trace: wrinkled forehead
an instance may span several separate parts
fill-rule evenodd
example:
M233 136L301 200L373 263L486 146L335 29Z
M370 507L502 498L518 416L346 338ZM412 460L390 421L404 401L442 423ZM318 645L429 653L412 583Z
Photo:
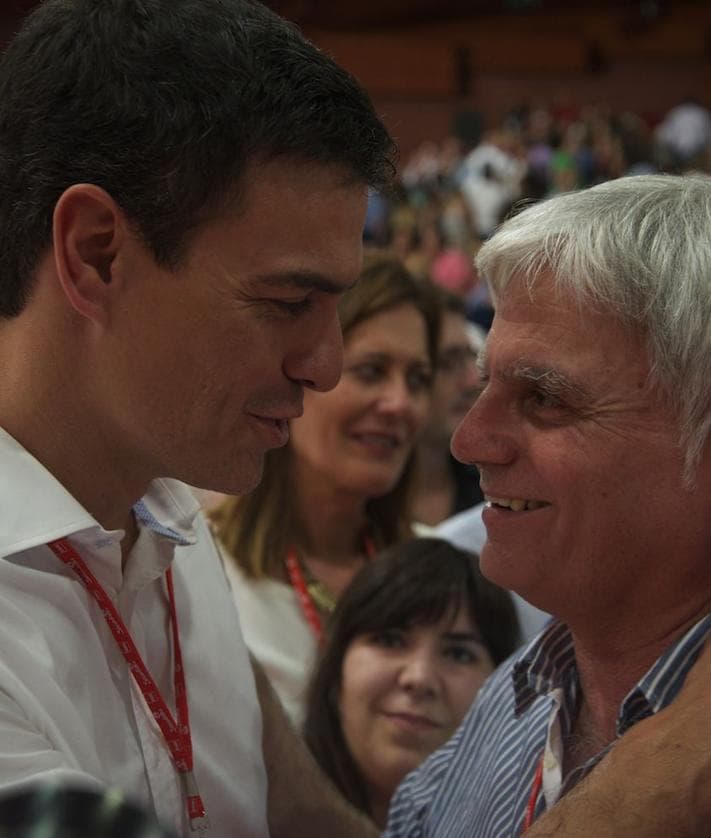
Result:
M615 381L625 381L636 389L646 389L651 367L649 350L644 335L620 321L612 312L589 306L566 290L558 288L545 276L534 287L522 281L512 283L499 298L492 326L478 361L481 375L493 373L498 377L517 378L520 371L526 369L555 374L583 393L592 383L597 393L615 387Z
M582 337L586 335L595 343L599 343L609 333L614 333L616 339L621 338L637 348L646 343L646 335L640 324L627 321L621 315L617 307L593 298L581 288L565 282L551 273L545 271L534 276L514 274L497 296L492 327L502 321L537 324L542 329L548 327L552 329L561 328L577 331Z

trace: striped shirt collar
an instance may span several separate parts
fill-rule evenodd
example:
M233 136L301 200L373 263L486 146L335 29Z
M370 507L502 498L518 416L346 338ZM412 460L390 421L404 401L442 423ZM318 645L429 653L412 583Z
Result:
M512 673L515 702L515 712L517 719L526 711L537 697L548 695L555 689L562 689L564 696L564 730L577 705L580 688L576 664L573 637L566 624L555 620L536 638L531 642L513 668ZM711 613L695 624L659 658L622 701L617 722L617 732L619 737L634 724L667 706L677 695L686 676L695 662L703 642L711 631Z
M565 735L567 719L573 716L580 692L571 634L562 623L552 623L526 648L504 664L489 678L466 718L451 740L405 779L393 798L385 838L420 838L431 836L496 838L519 835L530 800L534 775L550 740L551 726L560 721L559 734ZM623 701L619 710L622 731L651 712L662 709L677 694L711 628L711 615L702 619L661 656ZM564 794L594 767L611 745L566 776L557 793ZM536 816L540 815L550 803L545 792L537 797Z
M126 587L138 590L161 576L173 558L175 548L196 543L199 505L188 487L175 480L161 479L152 481L145 496L138 501L133 508L140 529L139 538L157 541L155 549L140 549L141 561L134 561L133 553L124 564L120 546L124 530L106 530L33 455L0 427L0 509L2 513L2 526L0 530L0 559L8 559L21 563L29 558L24 554L55 539L70 537L83 556L90 558L93 572L107 589L118 591Z

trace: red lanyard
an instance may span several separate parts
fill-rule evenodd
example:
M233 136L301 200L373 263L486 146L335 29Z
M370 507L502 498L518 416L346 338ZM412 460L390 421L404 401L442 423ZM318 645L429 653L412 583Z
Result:
M295 591L304 616L319 642L321 642L323 634L323 627L322 622L312 598L308 591L306 583L294 548L289 548L286 558L286 567L291 584Z
M177 717L176 721L147 668L122 618L103 588L76 550L64 538L50 542L47 545L61 561L71 568L98 604L111 631L147 704L160 728L182 782L191 829L195 830L208 827L205 808L193 774L193 756L185 676L183 667L171 568L166 571L166 579L174 658L174 685L176 700Z
M542 756L537 766L532 786L531 792L526 809L522 832L526 832L532 824L535 816L535 811L538 797L542 786L543 764L543 758Z
M287 552L285 563L290 582L297 595L298 600L304 616L319 642L323 639L323 624L313 599L308 590L295 549L291 546ZM364 550L368 558L372 558L375 553L374 543L368 534L363 534L363 541Z

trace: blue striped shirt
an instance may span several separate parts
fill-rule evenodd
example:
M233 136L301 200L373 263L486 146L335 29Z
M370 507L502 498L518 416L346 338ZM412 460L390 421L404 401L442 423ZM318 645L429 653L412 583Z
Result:
M504 663L487 682L453 738L403 781L392 802L385 838L499 838L520 836L536 768L545 746L553 702L551 691L563 692L559 720L563 736L570 732L580 692L572 638L565 624L554 622L523 650ZM676 697L711 627L711 614L700 621L658 659L622 702L617 721L618 737L637 722L665 707ZM563 793L588 773L603 756L604 751L565 778ZM545 797L539 794L535 816L545 811Z

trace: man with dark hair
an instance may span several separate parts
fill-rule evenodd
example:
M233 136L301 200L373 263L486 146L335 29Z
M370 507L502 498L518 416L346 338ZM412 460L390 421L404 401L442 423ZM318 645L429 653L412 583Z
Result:
M336 310L337 297L357 279L368 187L383 187L393 172L393 143L358 83L264 6L245 0L47 0L29 18L0 64L0 593L0 789L49 780L89 787L116 786L182 835L210 824L215 835L347 834L347 820L329 829L325 792L292 801L294 768L300 758L264 681L253 676L220 561L193 498L180 481L230 493L249 492L260 479L263 453L288 439L288 420L300 414L304 388L329 389L341 373L341 339ZM298 774L308 782L308 763Z

